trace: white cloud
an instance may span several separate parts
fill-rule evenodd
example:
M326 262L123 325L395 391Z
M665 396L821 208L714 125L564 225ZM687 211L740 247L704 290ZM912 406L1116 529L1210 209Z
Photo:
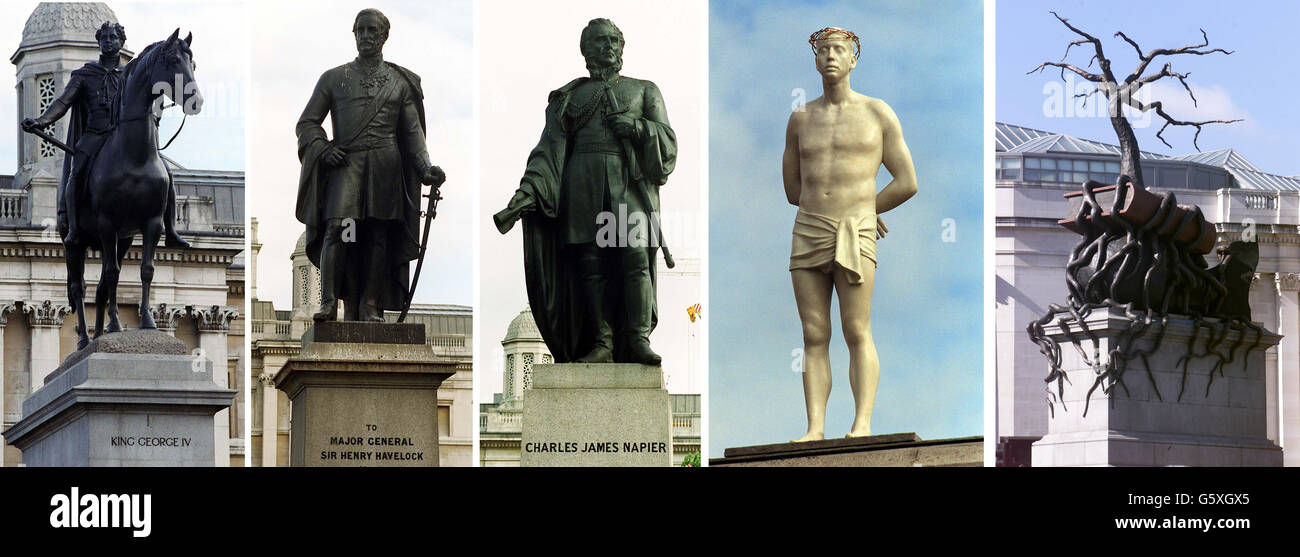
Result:
M1152 101L1161 101L1164 111L1176 119L1187 121L1197 121L1223 119L1242 119L1249 120L1249 114L1232 99L1227 89L1219 85L1205 85L1189 82L1190 87L1196 99L1195 105L1182 84L1174 78L1165 78L1147 86Z

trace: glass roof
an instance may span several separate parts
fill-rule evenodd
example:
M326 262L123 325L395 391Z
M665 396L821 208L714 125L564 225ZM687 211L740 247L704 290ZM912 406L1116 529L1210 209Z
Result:
M1015 153L1057 153L1119 155L1119 148L1115 145L1004 123L998 121L995 125L995 147L998 152ZM1168 156L1142 151L1143 160L1181 161L1223 168L1232 174L1242 189L1279 190L1300 191L1300 176L1285 176L1264 172L1232 148L1174 156Z

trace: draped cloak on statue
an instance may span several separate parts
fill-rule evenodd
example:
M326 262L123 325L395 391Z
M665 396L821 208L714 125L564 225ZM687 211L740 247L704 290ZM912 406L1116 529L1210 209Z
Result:
M573 148L571 124L565 116L574 91L592 78L579 78L550 93L545 116L545 127L538 143L531 153L519 189L531 195L535 202L534 209L523 216L524 267L530 308L542 336L557 363L571 362L591 349L595 325L583 309L582 282L574 251L565 249L566 216L560 213L565 165ZM629 115L637 119L640 138L631 141L641 172L641 180L627 179L629 190L642 197L640 204L656 215L660 209L659 190L675 166L677 147L675 134L668 123L661 94L651 82L622 77L618 79L642 86L645 90L639 114L634 106L628 105ZM627 348L623 329L622 290L611 279L607 296L613 307L604 313L614 330L615 361L625 361L619 356ZM652 284L657 285L655 243L649 249L649 271ZM657 322L656 308L651 319L651 330Z

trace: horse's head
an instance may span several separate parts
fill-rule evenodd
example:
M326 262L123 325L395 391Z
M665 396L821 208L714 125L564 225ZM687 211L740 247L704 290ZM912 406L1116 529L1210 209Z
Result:
M197 114L202 110L203 98L194 76L195 64L190 46L192 42L192 33L181 40L178 28L167 39L149 45L128 66L124 74L121 94L124 119L138 114L137 102L145 101L155 118L160 118L166 99L180 106L186 114Z
M203 98L194 75L196 67L191 49L192 32L183 39L179 39L179 28L162 44L159 54L161 62L154 70L170 78L172 86L163 91L173 102L181 106L185 114L192 115L197 114L202 110Z

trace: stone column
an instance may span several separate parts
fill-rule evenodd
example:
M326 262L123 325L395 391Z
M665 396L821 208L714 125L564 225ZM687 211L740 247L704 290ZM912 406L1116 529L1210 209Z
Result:
M1300 466L1300 398L1300 273L1276 273L1275 280L1278 296L1278 333L1283 337L1277 348L1278 389L1281 407L1280 444L1283 448L1284 466Z
M277 467L278 443L278 391L275 386L274 374L263 373L259 377L263 396L262 461L262 467Z
M64 317L71 312L71 306L53 303L49 299L39 303L23 303L23 310L31 327L31 354L30 367L32 393L44 384L45 378L60 365L62 358L60 351L60 330Z
M159 303L150 309L156 325L159 330L173 336L180 321L185 316L187 311L185 307L181 306L170 306L165 303Z
M16 308L14 303L0 305L0 431L7 426L5 416L6 410L5 403L6 394L10 388L5 379L6 375L4 372L4 338L5 327L8 317ZM0 454L0 466L3 466L4 460Z
M200 356L212 362L212 378L219 388L228 388L227 336L231 322L238 316L238 309L231 307L214 306L193 309L194 320L198 331ZM216 414L214 430L217 467L229 467L229 442L230 430L228 409L224 409Z

